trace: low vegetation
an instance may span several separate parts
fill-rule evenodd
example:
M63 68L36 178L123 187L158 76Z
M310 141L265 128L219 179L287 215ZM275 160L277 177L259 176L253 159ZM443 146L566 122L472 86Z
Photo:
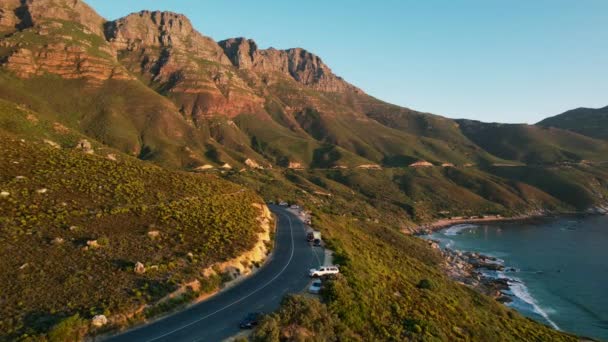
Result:
M212 290L219 285L215 278L207 279L201 273L202 269L216 262L231 258L252 247L259 229L256 218L260 213L252 204L262 201L253 193L216 177L168 171L121 154L114 160L108 159L103 148L96 149L94 155L78 150L57 148L23 135L16 136L0 129L0 190L3 194L0 200L0 299L0 339L14 339L49 333L48 337L59 336L74 336L81 333L79 326L82 322L88 328L90 318L99 314L117 318L116 324L124 324L137 310L177 289L183 283L198 279L204 290ZM139 262L145 266L143 272L136 272L135 265Z
M354 221L352 217L335 216L319 209L314 211L313 220L317 229L321 229L335 252L335 262L341 265L341 276L325 283L321 304L314 299L292 298L285 300L281 309L263 322L254 334L254 341L400 341L404 340L421 341L577 341L575 337L562 333L523 317L515 311L463 285L457 284L445 276L441 267L442 259L438 252L430 249L424 241L402 234L392 227L368 222Z

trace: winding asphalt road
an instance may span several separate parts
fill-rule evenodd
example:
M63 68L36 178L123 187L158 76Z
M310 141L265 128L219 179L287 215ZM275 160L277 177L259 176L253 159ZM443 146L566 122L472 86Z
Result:
M240 321L250 312L261 312L268 313L277 309L284 295L299 292L306 288L309 281L307 274L308 269L320 266L323 261L323 250L317 247L311 247L306 240L305 226L294 214L278 206L269 206L276 215L278 220L273 257L256 273L230 288L200 303L172 315L112 337L107 340L115 342L138 341L152 342L169 341L173 342L184 341L221 341L238 333Z

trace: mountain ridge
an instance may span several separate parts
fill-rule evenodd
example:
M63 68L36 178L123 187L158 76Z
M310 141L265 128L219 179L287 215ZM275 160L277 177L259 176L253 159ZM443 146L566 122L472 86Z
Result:
M90 94L114 91L103 84L112 81L117 89L142 88L138 96L150 103L163 103L155 116L144 119L144 113L124 115L114 101L102 104L95 114L83 111L81 106L56 106L53 99L42 98L52 112L83 112L80 122L81 128L110 145L128 146L128 152L178 168L194 169L228 164L241 167L249 160L258 165L272 164L287 167L352 167L375 164L388 167L405 167L418 161L429 161L434 164L483 165L536 160L541 163L600 159L607 150L603 142L588 141L587 145L597 145L589 154L580 151L584 139L562 130L544 131L526 126L500 126L477 123L495 131L516 127L523 132L533 131L531 145L542 145L543 140L558 139L560 144L545 147L547 153L534 153L528 158L508 152L510 142L490 148L461 126L463 122L390 104L371 97L333 73L320 57L300 48L284 49L259 49L253 39L231 38L217 42L197 31L185 15L172 12L140 11L115 20L105 20L81 0L31 0L5 4L29 24L14 24L15 31L2 38L2 67L18 79L47 78L55 74L66 81L52 80L55 86L73 89L72 83L83 79ZM120 129L108 122L123 120L132 122ZM129 102L129 92L114 95ZM166 132L157 137L146 132ZM98 133L100 125L104 127L103 136ZM577 137L570 144L568 137Z

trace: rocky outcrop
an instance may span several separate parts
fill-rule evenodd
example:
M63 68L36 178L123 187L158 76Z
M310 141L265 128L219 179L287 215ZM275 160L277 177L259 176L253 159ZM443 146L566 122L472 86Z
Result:
M377 170L381 170L382 168L380 165L376 164L363 164L355 167L355 168L360 169Z
M10 33L15 31L17 26L21 21L17 15L16 11L21 5L21 0L4 0L0 2L0 33Z
M323 63L321 58L301 48L296 48L284 50L279 50L272 48L264 50L258 49L257 45L253 40L242 38L234 38L218 42L234 66L241 69L264 73L279 72L292 78L299 83L317 90L331 92L340 92L351 91L360 92L360 90L346 82L341 78L335 75L328 66Z
M4 54L0 60L3 67L21 78L29 78L46 74L54 74L66 79L86 79L93 85L109 79L135 79L116 60L114 50L103 40L103 25L105 20L81 0L27 0L25 1L7 1L0 5L0 30L6 32L12 30L20 31L1 40L0 44Z
M7 69L22 78L27 78L44 75L46 73L54 74L66 79L86 79L94 83L98 83L110 79L126 80L135 79L121 66L113 63L111 59L91 55L85 47L77 45L60 42L50 43L31 49L23 48L19 48L9 55L4 66Z
M202 273L206 276L210 276L218 272L223 273L228 273L233 279L240 276L248 274L254 270L256 266L263 262L270 252L268 246L271 240L271 228L272 214L266 205L254 203L252 205L260 210L260 214L258 219L261 229L257 236L256 242L253 248L237 257L233 259L220 263L215 264L207 268Z
M423 160L412 163L412 164L409 165L409 167L415 167L413 168L422 167L431 167L435 166L431 163Z
M134 51L149 47L162 48L167 48L194 53L197 57L222 64L230 65L230 62L216 42L194 30L190 21L186 16L171 12L149 11L142 11L105 24L105 34L108 41L118 50L125 50Z
M134 272L137 274L141 274L145 273L146 269L143 263L139 262L137 262L134 267Z
M263 167L257 163L257 162L249 158L244 161L245 165L251 168L258 169L263 169Z
M169 93L174 94L173 98L181 108L182 113L191 117L193 122L198 122L202 117L219 114L231 117L245 112L254 114L263 108L264 99L256 94L249 86L247 82L234 74L232 64L222 49L216 42L194 30L190 22L185 16L170 12L158 12L142 11L106 24L106 37L114 49L121 52L123 62L131 72L139 74L151 83Z
M81 139L77 144L75 148L77 150L79 150L87 154L93 154L94 152L92 145L87 139Z
M92 318L91 323L94 327L101 327L107 324L108 322L108 320L106 316L104 315L97 315Z
M89 32L101 36L103 35L103 26L106 20L99 15L89 6L84 2L80 0L25 0L20 2L19 7L14 10L20 18L19 26L23 28L27 27L36 26L48 20L61 20L74 22L84 27ZM10 1L9 2L14 3L17 1Z

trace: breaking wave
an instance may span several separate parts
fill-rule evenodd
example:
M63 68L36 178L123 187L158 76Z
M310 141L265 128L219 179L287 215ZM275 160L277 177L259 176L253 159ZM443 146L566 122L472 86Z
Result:
M470 230L478 228L478 226L477 225L467 224L458 224L460 225L456 225L444 230L443 233L446 236L452 236L459 235L462 231L466 230Z

